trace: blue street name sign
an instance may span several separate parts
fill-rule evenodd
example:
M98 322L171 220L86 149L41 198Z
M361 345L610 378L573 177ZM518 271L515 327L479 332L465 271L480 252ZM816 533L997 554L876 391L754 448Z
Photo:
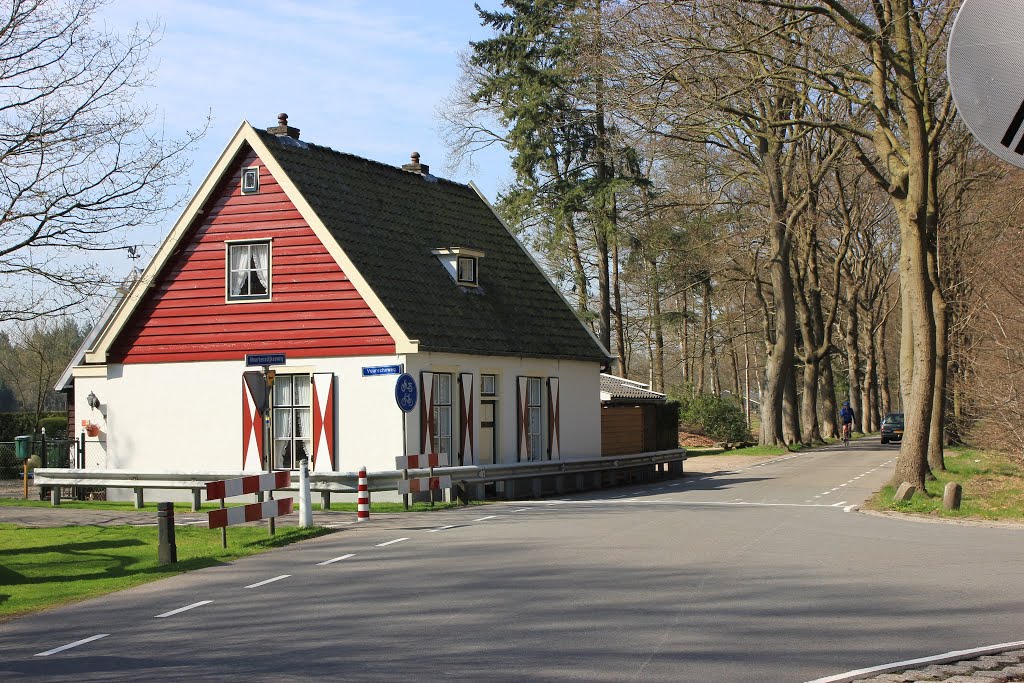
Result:
M260 366L283 365L286 363L286 353L267 353L265 354L246 354L245 358L246 362L246 366Z
M410 374L404 373L397 378L395 390L395 396L397 404L403 412L409 413L415 408L417 400L417 387L414 379Z
M362 376L393 375L400 374L402 369L400 365L390 365L386 366L362 367Z

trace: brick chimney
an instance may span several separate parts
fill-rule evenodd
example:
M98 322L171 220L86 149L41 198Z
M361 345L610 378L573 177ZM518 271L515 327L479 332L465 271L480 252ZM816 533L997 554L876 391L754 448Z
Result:
M274 127L269 127L266 129L268 133L279 136L287 136L297 140L299 139L300 130L288 125L288 116L285 112L278 115L278 126Z
M405 171L422 175L429 175L429 166L425 164L420 164L420 154L414 151L411 155L411 163L402 165L402 169Z

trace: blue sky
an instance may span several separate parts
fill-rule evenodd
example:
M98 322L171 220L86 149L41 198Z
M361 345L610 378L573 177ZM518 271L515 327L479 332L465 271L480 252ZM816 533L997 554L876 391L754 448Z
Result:
M505 151L495 148L477 159L478 169L446 170L446 150L438 132L437 109L458 78L458 52L467 50L469 41L488 37L470 0L401 0L271 1L114 0L103 10L102 19L114 30L125 33L137 22L160 21L164 36L153 52L154 79L142 97L159 111L160 123L171 136L200 124L208 111L213 116L209 131L191 155L193 164L188 180L195 191L243 118L259 128L275 125L278 112L287 112L290 125L300 128L302 139L390 164L407 164L411 151L418 151L432 173L463 182L474 181L491 201L511 176ZM163 238L176 216L170 216L157 233L144 236L150 244ZM500 0L480 0L483 8L496 9Z

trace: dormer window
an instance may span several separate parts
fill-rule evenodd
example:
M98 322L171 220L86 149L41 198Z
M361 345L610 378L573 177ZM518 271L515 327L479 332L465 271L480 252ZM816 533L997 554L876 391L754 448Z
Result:
M432 250L432 253L436 256L452 278L460 287L479 287L479 276L480 262L484 255L482 251L464 247L450 247Z
M259 192L259 166L254 166L243 169L242 176L241 190L242 194L254 194Z
M477 285L477 258L470 256L458 256L457 261L457 281L461 284L475 286Z

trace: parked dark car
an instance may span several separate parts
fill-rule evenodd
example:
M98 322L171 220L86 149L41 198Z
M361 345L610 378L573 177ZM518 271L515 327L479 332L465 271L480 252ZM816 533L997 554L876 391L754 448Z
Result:
M886 444L892 441L901 441L904 429L904 413L889 413L884 418L881 427L880 435L882 444Z

